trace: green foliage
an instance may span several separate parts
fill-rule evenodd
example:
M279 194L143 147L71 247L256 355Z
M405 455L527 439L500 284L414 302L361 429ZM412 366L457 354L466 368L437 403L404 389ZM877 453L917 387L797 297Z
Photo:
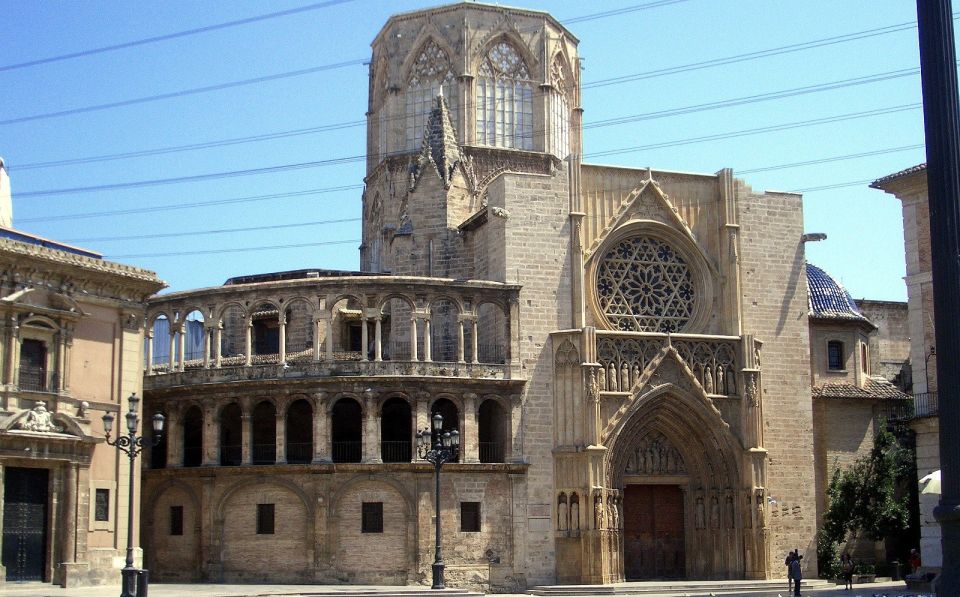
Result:
M827 491L829 505L825 515L823 528L825 539L838 544L849 534L864 535L875 542L901 533L910 523L910 508L897 494L897 488L901 481L909 476L913 468L913 452L902 446L890 431L883 429L876 436L869 456L858 458L848 470L835 469Z
M820 529L817 534L817 553L819 578L830 579L838 578L841 572L837 550L837 543L832 541L824 529Z

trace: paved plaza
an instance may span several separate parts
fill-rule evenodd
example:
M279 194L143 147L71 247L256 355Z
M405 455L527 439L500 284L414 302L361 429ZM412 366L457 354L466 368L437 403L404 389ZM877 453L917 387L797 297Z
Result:
M428 591L427 587L413 586L307 585L151 584L149 588L149 597L250 597L299 596L362 595L367 596L371 594L410 596ZM67 589L63 589L43 583L11 583L0 588L0 596L25 597L117 597L120 593L120 585ZM872 597L881 595L889 597L933 597L932 594L907 591L902 581L856 585L852 591L846 591L840 586L823 589L812 589L802 594L821 597ZM788 597L785 580L781 586L773 585L769 592L757 592L743 593L755 597ZM653 583L623 583L617 586L636 586L638 590ZM647 597L655 597L659 595L682 595L686 593L642 593ZM698 592L687 593L688 597L711 594ZM437 595L445 592L463 594L458 590L432 592ZM737 593L719 592L715 595L737 595Z

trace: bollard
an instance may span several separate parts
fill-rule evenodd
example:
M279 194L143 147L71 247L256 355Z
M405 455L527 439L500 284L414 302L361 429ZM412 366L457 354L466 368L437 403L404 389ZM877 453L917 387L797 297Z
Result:
M148 597L149 571L145 569L139 569L137 572L137 588L136 597Z

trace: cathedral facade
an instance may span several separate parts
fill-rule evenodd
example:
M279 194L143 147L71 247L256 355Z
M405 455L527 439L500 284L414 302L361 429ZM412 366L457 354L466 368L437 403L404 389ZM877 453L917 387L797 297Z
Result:
M415 435L436 414L463 438L459 460L443 467L440 511L449 583L503 591L550 583L610 583L634 578L763 579L781 576L784 553L799 548L814 571L817 507L808 304L801 197L794 193L756 192L726 169L708 175L582 163L580 75L577 38L547 13L466 2L393 16L372 42L360 272L305 270L230 279L224 286L157 296L147 308L145 406L166 416L168 431L144 470L143 537L148 569L159 580L416 583L428 580L433 556L433 467L415 454Z

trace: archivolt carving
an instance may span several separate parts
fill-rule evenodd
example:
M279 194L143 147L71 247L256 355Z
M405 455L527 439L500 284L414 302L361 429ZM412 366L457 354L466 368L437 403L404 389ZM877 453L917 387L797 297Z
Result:
M625 474L632 475L663 475L686 474L686 467L682 455L662 434L654 432L639 442L632 450L627 459Z
M601 391L629 391L637 383L647 366L656 359L666 344L666 338L634 339L600 338L597 347L598 360L603 367L603 373L600 377ZM713 342L685 340L672 340L671 344L687 366L691 370L706 393L728 395L736 394L736 348L734 342L722 341Z

